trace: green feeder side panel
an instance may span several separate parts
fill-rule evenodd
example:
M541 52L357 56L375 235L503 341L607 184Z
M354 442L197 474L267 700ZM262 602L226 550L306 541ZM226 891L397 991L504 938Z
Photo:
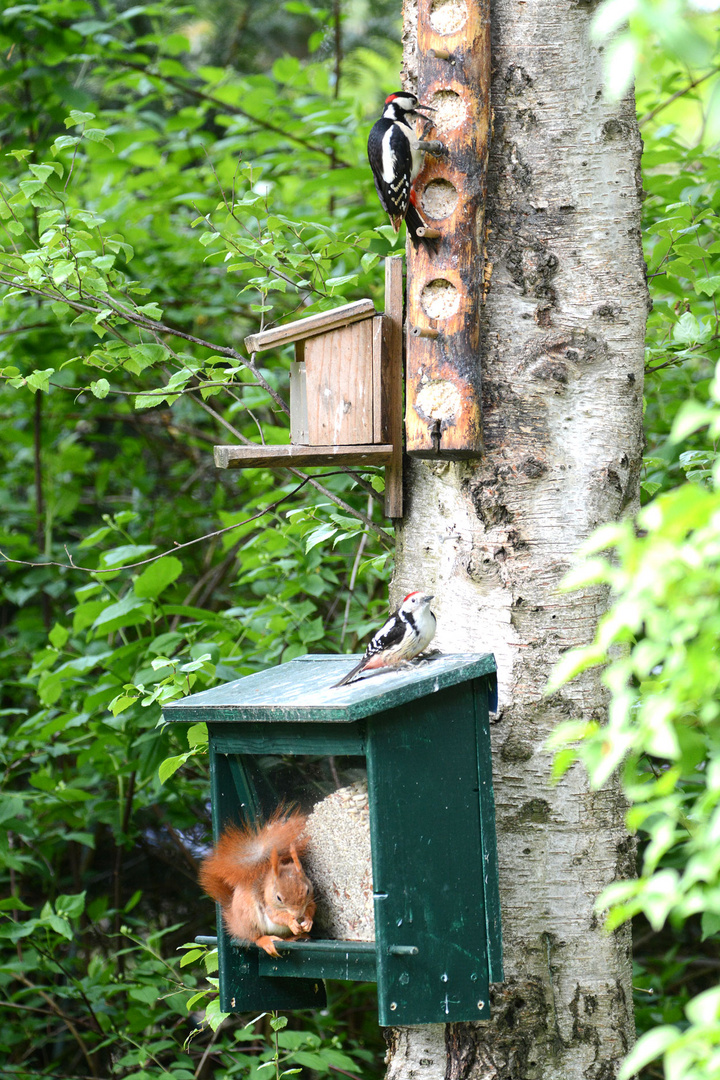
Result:
M487 688L483 684L476 699L471 682L452 687L396 709L368 725L368 781L372 834L383 841L372 845L377 956L379 1024L387 1026L480 1020L490 1018L485 881L481 845L479 755L487 753ZM485 716L485 729L477 724L476 709Z

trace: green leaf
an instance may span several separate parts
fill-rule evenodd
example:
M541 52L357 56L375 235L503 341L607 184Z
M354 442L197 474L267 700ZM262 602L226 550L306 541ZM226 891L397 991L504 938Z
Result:
M688 344L701 343L707 341L712 333L711 327L702 323L690 312L685 312L677 322L673 328L672 338L675 342L681 344Z
M190 755L186 754L179 755L167 758L161 763L158 769L158 775L161 783L164 784L187 760Z
M102 378L96 381L90 383L90 389L95 397L101 399L105 398L108 394L110 387L109 383L106 379Z
M54 166L45 164L29 164L29 169L43 184L55 171Z
M141 545L127 544L107 551L102 554L100 562L103 568L117 568L125 564L141 561L156 549L156 545L150 544Z
M133 587L137 597L154 599L179 577L183 568L181 561L173 556L165 556L148 565L136 580Z
M85 123L95 118L96 114L73 109L68 117L66 117L64 121L66 128Z
M708 407L695 400L690 400L682 404L673 424L670 437L673 442L681 442L689 436L709 424L712 419L712 414Z
M105 634L121 628L132 626L144 622L150 611L149 605L144 601L133 596L129 595L119 601L106 607L94 621L91 629Z
M645 1033L638 1041L622 1064L618 1074L618 1080L629 1080L648 1064L666 1051L679 1037L678 1029L667 1024L653 1029Z
M49 642L57 649L61 649L66 643L69 637L69 632L66 627L56 623L48 635Z
M27 385L35 392L40 391L46 392L49 388L49 379L55 372L54 368L49 368L42 371L35 371L26 378Z

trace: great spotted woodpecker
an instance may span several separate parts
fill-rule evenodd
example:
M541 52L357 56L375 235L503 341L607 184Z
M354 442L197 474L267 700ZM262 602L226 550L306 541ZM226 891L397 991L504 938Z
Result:
M411 118L422 116L428 119L423 111L429 107L421 106L416 95L402 91L390 94L386 99L382 116L373 126L368 137L368 157L381 205L390 217L395 232L399 231L401 222L404 218L414 245L422 244L432 253L437 249L437 241L418 235L417 228L425 225L415 203L414 182L423 166L425 151L415 131Z
M435 635L436 619L429 606L434 596L415 591L406 596L399 607L373 636L368 645L361 661L335 686L340 687L356 680L368 671L399 666L417 656L426 649Z

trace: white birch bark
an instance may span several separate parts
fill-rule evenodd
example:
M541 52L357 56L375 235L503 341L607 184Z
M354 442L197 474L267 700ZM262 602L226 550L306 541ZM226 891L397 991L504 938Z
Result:
M493 133L488 189L488 257L493 265L483 333L483 415L486 456L481 462L411 462L406 474L406 516L401 524L391 602L417 587L436 594L437 644L443 651L491 651L499 664L500 704L493 744L506 983L495 992L492 1022L389 1032L388 1078L397 1080L471 1077L476 1080L610 1080L633 1041L629 929L607 934L592 908L605 884L634 872L633 848L624 828L624 808L617 788L592 792L583 771L575 767L557 787L549 784L551 759L542 746L557 722L572 718L603 719L607 702L596 678L585 677L545 700L542 688L562 650L589 641L606 599L597 592L562 594L557 589L581 540L599 524L636 509L642 445L643 338L648 301L640 239L640 141L631 98L612 104L603 99L602 58L588 38L594 3L583 0L497 0L493 5ZM413 86L416 9L405 0L405 85Z

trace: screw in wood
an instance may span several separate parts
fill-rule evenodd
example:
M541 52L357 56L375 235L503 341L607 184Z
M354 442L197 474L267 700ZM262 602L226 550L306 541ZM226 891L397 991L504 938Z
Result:
M446 50L438 48L432 48L428 50L430 55L442 60L455 62L451 54Z
M478 1005L478 1009L481 1010L485 1007L485 1003L483 1000L479 1000L477 1004Z
M395 1002L391 1002L390 1005L390 1009L391 1011L395 1011L397 1008L397 1003Z

